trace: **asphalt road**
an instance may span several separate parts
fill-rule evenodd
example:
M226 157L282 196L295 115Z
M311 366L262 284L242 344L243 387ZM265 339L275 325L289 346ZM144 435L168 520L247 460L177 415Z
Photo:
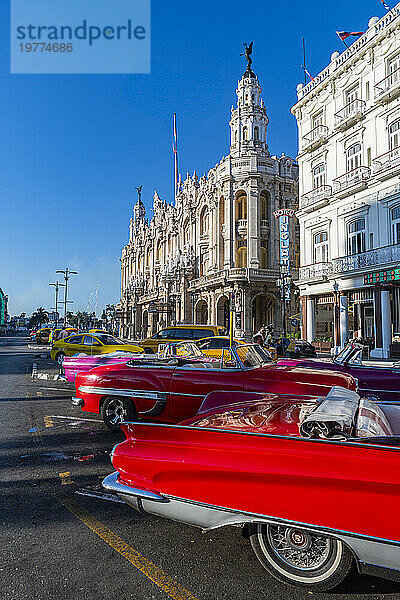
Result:
M154 517L139 514L103 491L100 485L101 479L112 470L108 454L123 435L110 433L98 418L70 407L71 386L60 381L31 379L33 361L48 372L57 373L36 351L28 348L26 337L0 338L0 421L1 433L0 464L0 529L1 533L0 600L57 599L80 600L104 598L114 600L137 599L217 600L304 599L311 594L281 584L267 575L253 554L249 542L243 538L239 528L227 528L206 534L197 529ZM400 584L354 574L334 593L317 595L322 599L400 599Z

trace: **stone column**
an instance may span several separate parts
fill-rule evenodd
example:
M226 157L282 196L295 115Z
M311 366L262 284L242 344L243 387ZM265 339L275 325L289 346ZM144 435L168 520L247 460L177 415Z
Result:
M382 345L383 353L382 351L383 358L390 358L390 345L392 341L392 331L391 314L390 293L390 289L383 287L381 291L381 298L382 320Z
M302 339L306 339L306 335L307 312L307 296L303 296L299 298L300 302L301 317L300 326L300 334Z
M382 304L381 287L380 285L376 285L373 292L374 300L374 319L375 341L375 346L369 355L373 358L383 358L383 347L382 324Z
M306 338L308 342L312 343L314 339L315 335L315 301L312 297L308 297L306 303L307 303L306 316Z
M251 180L247 192L247 266L250 268L259 268L259 252L258 248L259 244L259 192L257 182L256 180Z
M343 349L347 341L348 335L348 299L346 295L341 294L339 298L340 324L340 349Z

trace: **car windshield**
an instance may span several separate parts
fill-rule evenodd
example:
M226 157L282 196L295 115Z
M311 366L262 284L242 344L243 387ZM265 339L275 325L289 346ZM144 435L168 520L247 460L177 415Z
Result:
M337 364L342 365L346 363L350 365L362 365L362 347L350 345L349 343L335 358L334 361Z
M104 345L122 345L125 343L124 342L110 335L103 334L99 334L95 337Z
M235 350L244 368L253 368L260 367L267 363L269 364L273 362L269 355L262 347L257 344L244 345L236 346ZM222 368L237 368L241 367L237 363L234 352L227 348L223 349L222 362Z
M192 342L180 342L178 343L160 344L158 348L158 356L163 357L171 356L188 357L199 357L197 356L205 357L201 351L198 347L196 343Z

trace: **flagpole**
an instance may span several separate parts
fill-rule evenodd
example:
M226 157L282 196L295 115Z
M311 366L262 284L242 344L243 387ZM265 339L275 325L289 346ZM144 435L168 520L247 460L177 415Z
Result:
M177 194L178 180L178 157L177 134L177 126L176 113L174 113L173 120L173 129L174 143L173 147L174 155L174 200L176 201Z
M307 67L306 62L306 53L305 40L303 36L302 40L303 46L303 64L306 70ZM307 85L307 77L305 69L304 71L305 85Z

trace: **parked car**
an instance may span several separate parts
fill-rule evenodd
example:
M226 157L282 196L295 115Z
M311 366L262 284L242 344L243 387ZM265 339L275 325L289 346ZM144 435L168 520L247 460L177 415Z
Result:
M187 341L195 341L204 338L227 335L227 331L224 327L211 325L178 325L164 328L149 338L145 339L140 342L140 346L143 347L146 353L156 353L159 345L169 342Z
M175 344L170 343L163 346L159 345L159 352L154 355L150 355L143 353L135 353L124 351L118 351L105 354L88 356L85 352L69 357L64 357L62 364L62 370L67 380L73 382L77 374L86 372L96 367L114 364L125 364L130 360L140 360L142 365L156 365L160 360L164 360L168 357L182 356L190 356L193 361L202 361L206 360L205 356L199 349L194 342L179 342Z
M100 334L96 335L88 334L75 334L55 342L52 347L50 353L50 358L62 366L62 364L65 356L71 356L75 354L82 353L91 355L96 354L106 354L112 352L124 350L128 352L138 353L142 353L143 349L138 346L130 344L126 344L120 340L108 334Z
M305 340L299 340L291 338L283 338L283 337L274 341L271 345L276 348L278 358L279 357L289 357L293 358L312 357L316 357L317 355L316 348Z
M351 376L334 372L322 371L276 365L259 345L248 344L229 349L224 349L222 358L217 360L204 356L202 360L194 360L188 356L169 357L154 364L140 361L129 361L125 364L112 365L95 368L88 373L77 374L75 381L76 393L71 404L81 407L83 411L101 414L106 425L112 430L118 430L121 421L139 418L150 419L164 422L175 423L195 415L206 395L212 391L223 390L234 392L242 390L264 392L292 393L313 395L320 394L325 395L333 385L341 385L350 389L356 389L356 382Z
M358 380L359 391L361 395L375 398L382 401L396 402L400 402L400 364L396 363L392 364L388 363L379 365L366 363L362 360L363 346L351 341L337 356L327 361L305 360L295 360L287 359L279 360L278 364L282 365L299 367L311 369L335 371L350 374Z
M198 347L204 355L219 358L221 358L222 354L222 349L230 347L230 336L214 336L202 339L196 342ZM233 339L233 346L235 346L245 343L237 339Z
M323 399L293 395L216 392L207 397L197 416L177 426L148 423L124 423L122 427L127 440L114 447L111 463L116 471L104 479L103 485L137 510L199 527L206 531L228 525L243 525L247 530L254 552L265 569L278 580L314 591L330 590L344 580L354 563L362 573L397 579L400 569L400 521L396 518L399 508L400 475L399 464L400 406L379 405L343 388L334 387Z

